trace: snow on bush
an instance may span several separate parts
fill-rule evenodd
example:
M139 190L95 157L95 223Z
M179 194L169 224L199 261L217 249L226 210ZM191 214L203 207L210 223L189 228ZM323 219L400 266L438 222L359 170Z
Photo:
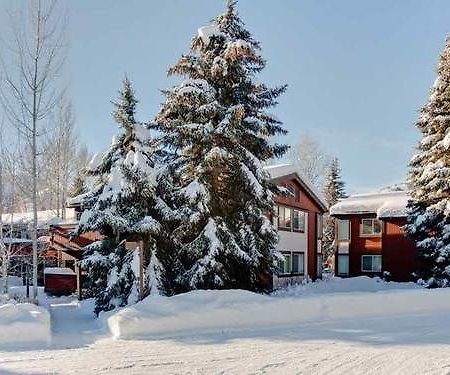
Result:
M37 345L45 345L49 344L51 336L50 323L50 315L47 310L42 307L27 303L17 303L13 300L10 300L0 299L0 348L21 347L25 347Z
M416 288L411 284L408 289L387 288L373 293L367 293L365 289L351 292L324 294L320 292L306 295L293 294L293 297L285 297L261 295L241 290L199 290L170 297L152 296L145 299L136 305L102 315L113 337L123 339L150 339L188 335L219 334L229 331L263 329L272 329L277 327L330 320L351 319L384 316L390 316L435 312L450 311L450 289L440 290L429 290Z
M360 276L361 277L345 278L334 277L327 280L318 280L312 283L303 283L289 286L289 287L277 290L273 294L274 296L283 297L289 297L304 296L322 294L359 292L363 293L368 292L375 292L387 290L420 288L420 286L412 282L407 283L405 282L387 282L378 277L374 277Z

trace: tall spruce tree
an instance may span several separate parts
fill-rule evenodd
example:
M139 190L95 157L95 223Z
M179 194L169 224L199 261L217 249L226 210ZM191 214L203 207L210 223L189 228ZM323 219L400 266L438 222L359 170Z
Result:
M341 171L338 158L335 158L330 162L328 174L326 178L324 190L324 196L329 208L335 204L341 199L346 197L345 188L345 184L342 180L341 175ZM323 250L326 258L334 254L335 231L336 219L326 214L324 222Z
M96 155L88 166L86 173L96 179L93 188L81 196L83 213L75 233L77 235L86 232L99 231L104 239L86 247L82 263L89 271L89 288L96 298L96 312L112 309L136 301L137 280L135 254L125 249L125 240L136 241L142 240L145 244L147 265L156 254L149 254L154 248L153 239L160 227L158 219L159 211L156 189L155 149L150 136L150 131L135 119L136 101L129 79L125 79L119 100L115 105L114 118L121 132L114 137L111 146L106 152ZM154 282L152 287L157 287Z
M421 259L421 268L419 275L427 282L430 287L450 287L450 39L448 39L437 68L438 76L431 90L429 100L422 109L416 126L423 135L418 147L418 153L411 159L409 180L411 191L411 199L408 206L409 210L408 223L405 230L416 243Z
M239 288L260 291L269 289L266 277L274 268L278 237L276 231L266 216L274 211L273 195L276 191L261 163L269 159L282 156L287 151L287 146L271 142L271 137L286 133L281 122L266 110L276 105L278 97L285 91L286 87L270 88L256 80L256 75L262 71L266 64L260 54L260 45L245 28L236 11L236 1L228 1L225 13L215 18L210 25L200 28L194 37L190 53L181 57L177 64L169 69L169 75L177 75L185 78L181 84L166 92L166 101L156 119L160 132L167 165L165 180L171 183L171 203L178 211L178 220L173 236L181 266L176 282L180 290L203 288Z

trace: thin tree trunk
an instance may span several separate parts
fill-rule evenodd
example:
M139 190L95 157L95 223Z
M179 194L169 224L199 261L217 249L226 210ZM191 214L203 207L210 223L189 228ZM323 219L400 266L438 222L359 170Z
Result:
M32 236L33 262L33 289L32 298L34 303L37 303L38 287L38 255L37 232L38 215L37 212L37 142L37 91L38 89L37 84L38 68L40 28L41 19L41 0L38 0L37 5L37 12L36 47L34 59L33 90L32 128L32 197L33 213Z

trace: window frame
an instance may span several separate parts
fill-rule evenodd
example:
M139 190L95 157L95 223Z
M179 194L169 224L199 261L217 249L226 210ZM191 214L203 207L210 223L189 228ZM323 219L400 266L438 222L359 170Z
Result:
M337 240L343 242L349 242L351 239L351 224L349 219L338 219L337 222ZM346 222L347 224L347 238L341 238L341 234L340 227L342 223L343 223Z
M380 254L365 254L361 255L361 272L366 273L381 273L382 271L382 255ZM366 257L371 259L371 270L364 269L364 260L362 260ZM375 264L373 260L375 258L379 258L381 260L379 261L380 269L378 270L374 270L374 264Z
M284 276L291 275L292 271L292 253L290 252L282 251L281 254L284 258L285 259L280 259L278 263L278 275L280 276ZM290 260L290 268L289 266L290 271L286 272L285 273L286 266L285 268L285 263L286 265L288 257ZM280 262L283 262L283 269L281 272Z
M284 260L279 260L278 265L278 277L302 276L304 276L306 267L305 260L306 260L304 251L281 251L281 254L284 258ZM298 256L303 260L302 267L299 267L297 272L294 272L294 255ZM288 268L289 272L285 272L286 267L285 265L288 260L289 266ZM281 262L283 262L283 270L280 268ZM298 264L300 265L300 261Z
M350 259L349 254L337 254L337 276L349 276L350 274ZM345 273L341 271L341 267L339 267L339 258L341 257L346 257L347 259L347 272L345 272Z
M302 210L294 208L292 210L292 231L298 233L305 233L306 229L306 212ZM299 214L298 219L299 226L297 229L294 225L294 219L296 211ZM299 218L303 217L303 219L302 220ZM304 225L300 225L301 222Z
M322 277L323 265L323 254L321 253L317 253L316 258L316 263L317 261L316 267L316 271L317 275L315 276L320 277Z
M360 229L359 231L360 237L381 237L383 233L383 222L380 220L376 218L364 218L360 219ZM364 221L371 221L371 233L363 233L364 223ZM376 222L378 222L380 226L380 230L381 231L377 232L374 231Z
M277 220L278 230L287 231L292 231L293 225L293 215L292 208L282 205L278 205L277 216ZM289 221L290 226L283 226L282 227L280 218L283 217L283 222L285 222L286 218L285 212L287 211L285 210L289 210L290 214L290 223ZM280 213L281 209L283 209L283 211L284 215L282 217Z
M316 232L317 240L322 240L323 238L323 215L320 213L316 213Z
M305 253L302 251L292 251L291 253L292 265L291 267L293 276L303 276L305 273ZM300 259L302 259L302 268L300 271L300 266L297 272L294 272L294 255L296 255L300 257Z

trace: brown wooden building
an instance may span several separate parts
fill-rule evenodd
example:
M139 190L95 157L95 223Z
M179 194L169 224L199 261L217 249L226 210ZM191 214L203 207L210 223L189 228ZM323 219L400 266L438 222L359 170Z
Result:
M375 275L382 276L395 281L407 281L414 280L414 274L419 268L416 249L414 243L406 237L402 228L406 223L406 207L409 196L406 191L387 191L379 193L355 195L342 200L330 208L330 214L337 219L335 258L335 272L336 276L351 277L365 275Z

